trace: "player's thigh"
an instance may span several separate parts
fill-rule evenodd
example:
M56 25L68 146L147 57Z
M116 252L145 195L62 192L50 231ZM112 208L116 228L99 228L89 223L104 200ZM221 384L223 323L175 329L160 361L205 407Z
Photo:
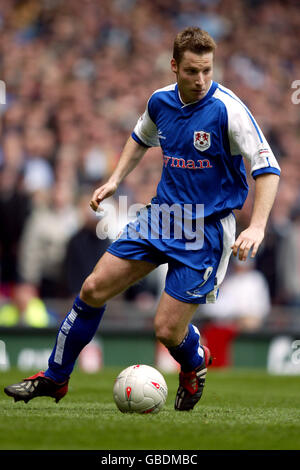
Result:
M80 295L82 299L91 305L99 306L111 298L125 290L133 284L148 274L157 267L156 264L145 261L120 258L108 252L105 252L96 265L92 273L87 278L83 284Z
M168 347L174 347L181 343L185 336L188 330L188 325L190 322L198 307L198 304L183 302L174 298L164 291L161 297L154 320L155 332L158 339Z

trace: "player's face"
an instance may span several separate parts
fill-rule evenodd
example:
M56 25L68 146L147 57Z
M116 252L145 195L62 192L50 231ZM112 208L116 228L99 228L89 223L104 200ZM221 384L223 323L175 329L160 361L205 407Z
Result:
M184 103L194 102L201 99L206 95L211 83L213 71L213 53L211 52L201 54L197 54L187 50L184 53L182 59L178 65L174 58L171 61L171 65L172 71L176 74L179 92Z

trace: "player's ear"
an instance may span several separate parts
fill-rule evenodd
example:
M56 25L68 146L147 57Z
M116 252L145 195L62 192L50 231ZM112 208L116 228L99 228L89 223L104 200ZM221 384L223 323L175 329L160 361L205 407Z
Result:
M171 69L174 73L178 73L178 66L176 61L173 57L171 60Z

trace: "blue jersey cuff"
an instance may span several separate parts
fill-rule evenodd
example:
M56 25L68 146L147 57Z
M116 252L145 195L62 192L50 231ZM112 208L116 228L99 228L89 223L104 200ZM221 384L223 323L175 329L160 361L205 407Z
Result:
M256 170L252 173L252 176L255 180L256 178L256 177L262 174L275 174L279 176L280 176L281 172L277 168L273 167L267 167L265 168L264 168Z
M134 133L136 132L132 132L131 137L140 145L146 148L150 148L151 147L147 145Z

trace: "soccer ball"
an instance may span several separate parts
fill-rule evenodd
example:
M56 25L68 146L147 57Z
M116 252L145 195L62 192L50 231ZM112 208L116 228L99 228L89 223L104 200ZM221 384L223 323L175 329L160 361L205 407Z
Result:
M113 389L113 394L114 400L119 410L124 413L158 413L162 408L166 402L168 391L165 380L161 373L156 369L147 365L136 364L124 369L118 376L115 381Z

